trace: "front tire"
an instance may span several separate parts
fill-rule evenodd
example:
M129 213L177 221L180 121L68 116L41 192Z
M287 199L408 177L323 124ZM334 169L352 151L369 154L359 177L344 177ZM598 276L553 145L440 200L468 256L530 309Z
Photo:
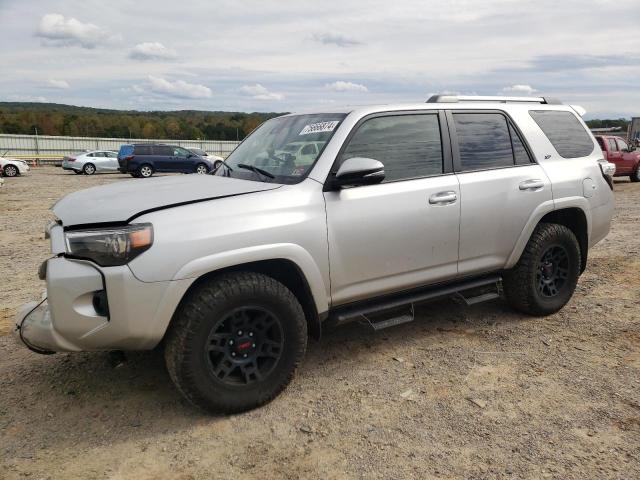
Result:
M8 177L15 177L19 175L19 171L17 166L10 164L6 164L3 170L5 176Z
M84 165L82 170L85 175L92 175L96 172L96 168L92 163L88 163Z
M74 174L79 175L85 173L81 170L73 170Z
M194 405L211 412L235 413L255 408L272 400L288 385L305 353L307 341L307 324L301 305L289 289L273 278L258 273L242 272L224 275L200 285L190 292L176 313L166 337L165 359L170 376L181 393Z
M630 176L630 181L633 182L640 182L640 165L639 163L635 170Z
M209 173L209 169L208 168L205 164L201 163L200 163L196 166L195 171L196 174L201 174L203 175Z
M542 223L535 229L517 264L511 269L505 272L503 279L504 293L510 305L518 311L532 315L541 316L549 315L558 311L569 301L575 289L580 272L581 254L578 242L572 231L563 225Z

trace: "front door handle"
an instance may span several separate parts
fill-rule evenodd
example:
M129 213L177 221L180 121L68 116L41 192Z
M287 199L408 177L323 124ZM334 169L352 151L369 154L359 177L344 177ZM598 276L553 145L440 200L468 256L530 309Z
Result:
M544 188L544 183L542 180L536 179L532 179L521 182L519 185L519 189L524 191L525 190L539 190Z
M441 192L434 194L429 197L429 204L440 205L449 204L453 203L457 200L457 196L456 192L452 191L444 191L446 192Z

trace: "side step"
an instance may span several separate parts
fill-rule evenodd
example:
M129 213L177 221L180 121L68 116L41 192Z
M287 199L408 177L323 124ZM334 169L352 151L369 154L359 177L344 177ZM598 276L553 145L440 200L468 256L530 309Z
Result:
M382 298L339 307L330 315L333 325L340 325L358 320L366 320L375 331L409 322L415 320L414 309L414 304L430 301L452 296L468 305L473 305L478 303L495 299L500 297L501 285L501 276L495 275L478 279L464 281L459 283L442 285L419 290L415 290L401 294L387 296ZM410 313L400 313L399 309L410 308ZM475 290L481 290L473 296L464 296L463 292L473 295Z

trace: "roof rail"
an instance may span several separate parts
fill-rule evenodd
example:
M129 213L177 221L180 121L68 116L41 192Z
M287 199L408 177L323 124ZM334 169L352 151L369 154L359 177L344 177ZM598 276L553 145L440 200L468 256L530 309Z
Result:
M508 103L534 103L556 105L560 105L563 103L556 99L544 97L526 97L504 96L474 96L452 95L433 95L428 99L426 103L447 103L470 102L485 102Z

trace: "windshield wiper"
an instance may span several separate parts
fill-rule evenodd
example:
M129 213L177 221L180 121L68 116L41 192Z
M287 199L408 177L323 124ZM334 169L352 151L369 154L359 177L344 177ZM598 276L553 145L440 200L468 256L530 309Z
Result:
M246 169L252 171L260 176L261 175L265 176L271 179L274 179L275 177L274 175L267 171L258 167L252 165L242 164L238 164L237 167L242 169Z

